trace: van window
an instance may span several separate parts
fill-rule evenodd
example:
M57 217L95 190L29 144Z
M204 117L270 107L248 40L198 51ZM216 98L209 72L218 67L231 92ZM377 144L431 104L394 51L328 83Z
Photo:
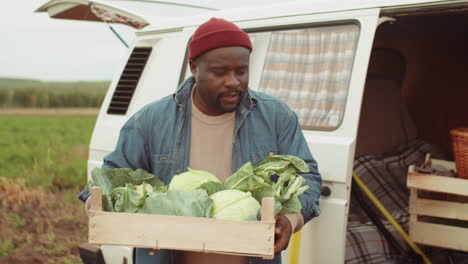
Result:
M264 57L263 67L258 85L258 90L274 96L286 103L297 113L302 128L309 130L334 130L339 127L343 118L348 90L359 32L359 26L355 24L347 24L287 30L271 31L268 35L267 51ZM265 38L265 33L251 33L254 44L254 49L260 38Z

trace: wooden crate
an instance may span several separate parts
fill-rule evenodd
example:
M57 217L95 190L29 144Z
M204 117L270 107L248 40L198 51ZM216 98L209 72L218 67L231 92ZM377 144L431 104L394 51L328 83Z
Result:
M407 185L411 190L409 207L410 215L410 219L409 230L411 239L415 242L431 246L434 246L463 251L468 251L468 199L468 180L464 179L432 175L415 172L413 164L409 169L407 181ZM432 159L431 161L433 165L441 165L450 169L456 170L454 162ZM432 192L424 198L418 196L418 191ZM455 196L461 198L450 201L444 200L443 197L453 197ZM456 222L453 220L461 220Z
M119 245L143 248L166 249L248 256L261 257L265 259L274 259L274 231L275 227L274 212L274 198L264 198L262 202L262 221L241 221L223 220L208 218L172 216L107 212L102 211L101 189L97 187L91 187L91 191L89 215L89 243L93 245Z

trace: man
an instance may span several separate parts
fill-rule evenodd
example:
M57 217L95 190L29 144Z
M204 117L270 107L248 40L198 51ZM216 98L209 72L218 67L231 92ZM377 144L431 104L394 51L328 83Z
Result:
M137 264L156 263L248 263L280 263L280 252L287 247L292 233L297 231L308 221L319 214L319 200L321 180L316 163L308 148L295 114L290 108L273 97L248 89L249 69L249 60L252 47L249 36L235 25L227 20L212 18L196 30L189 45L189 61L192 77L183 82L174 94L146 106L134 115L123 127L115 151L104 158L104 167L109 168L121 167L134 169L141 168L152 172L167 184L171 181L172 176L186 171L187 167L210 171L222 181L250 160L254 165L270 154L285 154L297 156L306 161L312 172L303 175L310 188L301 197L302 213L277 217L275 235L275 259L271 261L245 257L187 252L173 252L161 250L154 255L148 254L151 250L137 249L136 260Z

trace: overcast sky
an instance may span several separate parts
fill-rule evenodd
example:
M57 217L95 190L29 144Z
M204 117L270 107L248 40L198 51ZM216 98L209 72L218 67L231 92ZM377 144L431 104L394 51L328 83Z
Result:
M83 22L49 18L48 13L34 13L35 9L47 1L40 0L24 0L10 1L6 0L0 10L0 77L27 78L45 80L67 81L84 80L111 80L114 76L116 70L125 58L127 49L117 38L104 23L92 22ZM134 29L126 26L113 24L113 26L129 44L133 38Z

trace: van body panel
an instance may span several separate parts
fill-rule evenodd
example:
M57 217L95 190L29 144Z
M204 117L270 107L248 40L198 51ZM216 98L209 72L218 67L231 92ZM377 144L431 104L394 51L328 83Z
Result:
M125 67L121 67L118 75L112 82L104 100L92 136L90 147L91 152L90 159L96 161L101 161L104 156L114 150L117 143L120 129L130 117L145 105L173 93L178 85L182 63L184 59L185 51L190 34L181 33L175 34L170 33L169 37L162 34L150 39L136 40L130 49L127 58L129 58L131 51L134 47L152 47L153 51L148 59L148 62L141 76L137 87L128 107L126 115L116 115L108 114L107 110L118 83L120 75Z
M347 205L344 199L322 198L320 203L321 209L321 215L304 226L301 232L301 240L299 258L299 263L312 263L316 264L325 263L344 263L345 257L345 251L346 239L345 239L347 224L347 217L343 217L343 212L347 210ZM288 264L288 259L283 258L283 263Z
M161 98L173 93L177 88L186 48L191 34L181 33L173 36L166 36L162 35L158 36L159 41L153 45L153 51L144 72L139 84L141 88L136 90L134 96L135 100L130 106L129 111L131 115L140 109L145 105L156 100L154 98ZM165 69L171 69L170 71L166 71ZM140 45L138 41L136 45Z
M347 177L348 173L346 164L348 164L348 155L350 149L354 148L355 142L355 138L329 135L312 135L312 133L308 133L304 136L309 144L309 147L319 165L319 169L322 176L322 180L331 182L347 184ZM345 198L344 196L339 198Z
M220 17L232 21L237 21L236 24L245 21L250 21L299 16L343 12L348 12L356 10L362 11L368 9L381 8L392 9L390 10L413 8L424 8L462 4L464 1L436 0L431 0L427 1L421 0L402 0L398 1L380 0L365 0L349 1L335 0L331 1L327 0L314 0L310 1L275 1L266 5L260 6L255 6L244 5L247 7L241 7L233 9L225 8L220 4L218 11L200 13L189 18L176 18L160 21L136 33L137 34L151 34L152 31L176 27L183 25L185 27L195 26L200 24L212 17Z
M102 245L101 250L103 254L104 260L106 264L120 264L122 263L133 264L133 248L124 246L119 246Z

